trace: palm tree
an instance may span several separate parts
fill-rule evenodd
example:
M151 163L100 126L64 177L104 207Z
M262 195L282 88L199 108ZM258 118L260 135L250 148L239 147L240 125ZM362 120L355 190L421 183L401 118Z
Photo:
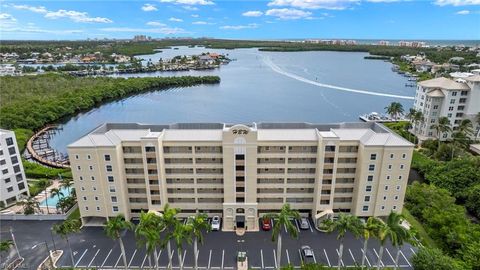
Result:
M450 122L448 118L446 117L442 117L438 118L438 123L431 126L431 128L435 129L437 134L438 144L438 148L437 152L440 148L440 143L441 135L446 132L451 132Z
M364 240L363 250L361 264L362 267L365 266L365 262L368 245L368 241L371 236L374 236L377 229L377 225L379 221L378 218L373 217L369 217L366 223L363 225L362 232Z
M158 261L157 246L161 245L160 233L164 228L164 224L162 218L156 214L152 212L144 213L146 212L141 212L139 224L135 227L135 235L139 244L141 245L145 245L148 256L149 262L150 267L151 265L151 256L154 252L154 263L155 269L158 269Z
M475 117L475 121L477 125L477 130L476 139L477 141L480 136L480 113L479 111Z
M47 189L50 184L50 181L47 179L42 179L37 182L37 186L42 190L44 190L45 196L45 204L47 208L47 214L49 213L48 196L48 194Z
M337 240L340 240L338 263L337 268L340 269L343 255L343 241L344 237L347 232L351 232L357 237L362 233L362 229L363 225L358 217L349 214L345 214L341 213L338 217L338 219L334 221L327 219L324 222L327 228L328 232L338 231Z
M164 225L166 229L166 234L168 235L172 234L173 231L178 221L176 217L176 216L179 211L179 209L169 207L169 204L166 204L164 208L163 215L162 217ZM169 260L169 269L172 269L172 252L170 239L168 239L166 243Z
M194 237L194 263L195 261L194 269L197 270L198 268L198 243L203 244L204 237L203 236L202 232L204 231L208 232L211 230L211 226L208 222L208 218L206 214L197 214L195 217L190 220L189 224L191 227L191 231Z
M463 119L460 123L458 127L458 132L459 132L465 135L465 136L470 138L474 133L473 126L473 124L471 120L467 119Z
M1 241L0 244L0 252L4 252L10 250L11 247L14 246L14 242L11 240L4 240L6 241Z
M182 258L183 250L183 245L186 241L187 245L192 243L191 233L192 235L192 226L190 225L184 225L184 224L177 221L175 225L174 229L171 234L167 235L168 243L171 237L174 241L176 245L177 249L177 255L179 262L179 270L183 270L183 256Z
M417 135L417 128L420 123L423 123L424 119L423 113L420 111L415 111L417 112L413 115L414 127L414 133L416 137Z
M39 203L36 198L32 197L27 198L27 199L17 202L17 205L19 205L23 207L23 211L25 215L27 215L34 214L36 209L38 211L40 210Z
M70 255L71 259L72 267L75 266L74 258L73 255L73 251L70 245L70 243L68 237L69 234L76 233L80 231L81 224L80 220L76 219L67 219L67 220L59 224L57 224L53 225L52 230L54 233L59 235L66 240L68 246L70 250Z
M109 218L105 225L105 231L106 235L114 240L118 239L120 246L124 264L124 268L128 270L127 260L126 256L125 249L121 235L121 232L125 230L133 230L134 226L131 222L125 220L124 215L120 214L112 218Z
M58 188L55 188L51 189L50 193L50 197L53 198L56 196L58 197L58 201L60 201L61 197L64 197L64 195L62 191ZM58 211L58 207L57 205L57 209ZM57 204L58 206L58 203Z
M403 114L404 111L403 106L401 103L397 102L392 102L389 106L385 107L387 113L395 120L397 119L399 115Z
M296 238L298 237L298 232L295 225L293 224L292 219L299 219L300 215L298 211L291 209L289 203L283 205L279 213L270 213L265 215L265 217L275 221L272 232L272 240L273 242L277 241L277 254L276 252L277 269L280 270L281 268L281 258L282 242L282 238L281 231L283 227L286 227L288 233L291 237Z

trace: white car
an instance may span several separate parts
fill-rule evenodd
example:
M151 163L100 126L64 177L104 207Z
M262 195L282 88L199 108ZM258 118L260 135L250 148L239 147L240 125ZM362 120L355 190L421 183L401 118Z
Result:
M219 216L214 216L212 219L211 225L212 231L218 231L220 230L221 220Z

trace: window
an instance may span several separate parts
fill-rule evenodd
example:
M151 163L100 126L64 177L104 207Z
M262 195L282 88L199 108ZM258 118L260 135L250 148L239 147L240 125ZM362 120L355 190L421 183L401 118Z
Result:
M13 187L8 187L7 190L7 192L12 192L13 191Z
M402 159L406 159L406 154L404 154L406 153L402 154Z
M447 116L447 117L451 118L449 117L452 117L452 113L448 113Z
M18 188L20 191L24 189L25 188L25 184L23 182L18 184Z
M395 210L397 209L397 206L394 205L392 209Z
M334 152L335 150L335 146L325 146L325 151L328 152Z
M455 104L455 99L451 99L450 102L450 104Z
M396 190L400 190L401 188L400 184L399 186L398 184L396 187Z
M95 181L95 177L93 176L91 176L91 180L94 181Z
M392 165L390 163L388 166L388 170L391 170L392 169Z
M399 175L398 178L398 180L402 180L402 175Z
M85 210L88 211L89 210L88 206L85 206Z
M455 91L453 91L452 94L452 96L457 96L457 92Z
M401 164L400 167L401 170L405 169L404 168L404 164Z
M389 176L388 174L386 177L386 180L390 180L391 178L390 174Z
M92 187L92 190L95 191L98 189L96 187Z
M100 211L100 207L98 205L96 208L97 211Z
M83 191L85 191L85 187L82 186L81 189Z
M75 159L78 160L79 159L79 155L75 155Z
M8 183L12 180L9 178L8 178L4 179L5 184L6 183Z
M373 175L368 175L367 177L367 181L371 182L372 180L373 182Z
M385 210L385 206L383 204L381 207L381 210Z
M91 164L89 167L90 172L91 171L93 170L93 166Z
M15 173L19 173L20 171L20 166L19 165L15 165L13 168Z
M18 183L19 182L23 181L23 177L21 173L20 173L16 175L16 179Z
M390 154L390 159L393 159L394 158L394 154Z
M363 212L365 212L369 210L369 206L368 205L364 205L362 209Z
M6 142L7 146L9 146L13 145L13 140L10 136L10 138L6 138Z
M453 105L452 107L451 105L448 110L449 111L453 111L454 109Z
M14 164L18 163L18 157L16 156L12 156L11 159L12 164Z
M368 185L367 187L366 185L366 192L368 192L372 191L372 186Z
M6 163L6 161L4 160L0 160L0 165L5 165Z
M95 201L98 201L100 199L96 196L94 197Z
M115 186L110 186L109 189L109 191L113 193L114 191L115 193Z
M7 173L8 175L8 169L3 169L2 172L2 174L6 175Z
M79 179L81 181L83 181L83 176L80 176Z
M112 208L113 212L118 212L118 206L113 206Z
M110 165L106 165L106 171L108 172L112 172L112 166Z
M111 200L113 203L117 203L117 197L115 196L111 196Z
M376 160L377 155L375 154L371 154L370 159L372 160Z
M83 196L83 200L86 201L87 201L87 197L85 196Z
M107 176L108 182L114 182L114 177L112 176Z
M146 146L145 149L146 152L155 152L155 147L151 146Z
M394 198L394 200L398 200L399 196L397 195L395 195Z
M365 202L370 202L370 196L365 196L364 199Z
M77 170L81 171L79 170L81 170L81 166L77 166Z
M388 191L389 187L388 185L384 185L386 186L384 187L385 191Z
M110 161L111 159L110 155L104 155L104 160L106 161Z
M8 150L10 155L14 155L15 153L15 148L13 147L12 147L8 148Z
M434 109L438 109L438 105L434 105L433 108Z
M87 160L90 160L91 159L91 155L87 155Z
M375 165L371 164L369 166L369 171L374 171L375 169Z
M386 201L387 200L387 196L383 196L383 200Z

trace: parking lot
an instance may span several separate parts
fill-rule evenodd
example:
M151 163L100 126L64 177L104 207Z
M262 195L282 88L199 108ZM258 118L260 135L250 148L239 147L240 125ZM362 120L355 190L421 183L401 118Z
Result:
M204 244L199 246L199 269L236 269L236 255L238 251L246 251L250 269L274 269L279 264L276 260L276 243L271 242L271 231L264 231L258 232L249 232L242 236L238 236L232 232L211 232L206 234ZM292 239L286 232L286 228L282 229L283 242L281 264L285 265L290 264L297 268L301 266L301 246L308 245L313 251L313 261L329 266L337 266L338 260L338 243L335 233L329 234L315 231L310 220L310 228L302 231L296 221L297 229L299 233L298 239ZM75 268L98 268L111 269L124 267L118 243L102 236L101 228L86 228L82 234L89 235L97 235L105 240L83 238L74 244ZM135 245L134 235L128 231L123 238L126 248L128 269L143 268L149 268L150 264L144 248ZM344 241L345 245L341 266L353 266L361 263L363 243L361 239L355 239L352 235L347 235ZM410 258L416 250L407 245L401 248L399 266L404 269L412 269ZM371 240L367 252L366 265L375 266L378 259L379 245L375 240ZM397 249L387 244L382 261L382 266L393 267ZM186 249L183 252L183 262L184 268L189 269L193 268L194 262L193 250L191 246L185 245ZM167 268L169 262L167 250L158 250L158 260L160 268ZM173 268L179 268L176 246L172 245L173 252L172 257ZM67 252L61 259L59 265L64 266L72 266ZM152 266L154 259L152 254Z

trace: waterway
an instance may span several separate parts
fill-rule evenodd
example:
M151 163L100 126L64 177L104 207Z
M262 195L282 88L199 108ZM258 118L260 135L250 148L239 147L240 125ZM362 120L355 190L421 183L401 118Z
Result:
M358 115L374 111L384 113L384 107L393 101L401 102L406 110L412 106L415 88L404 86L408 82L407 78L391 71L391 63L378 60L364 60L367 53L351 52L263 52L253 49L220 50L214 49L180 47L176 49L167 49L155 54L138 56L146 61L157 61L161 58L171 58L177 55L192 55L210 51L225 54L234 61L215 70L172 72L158 72L138 74L122 74L121 77L148 76L217 75L222 79L219 85L204 85L151 92L128 97L124 99L108 103L84 113L79 114L61 124L62 129L57 132L50 142L51 146L61 152L66 153L66 146L104 122L137 122L144 123L207 122L247 123L256 122L315 122L320 123L350 121L358 121Z

